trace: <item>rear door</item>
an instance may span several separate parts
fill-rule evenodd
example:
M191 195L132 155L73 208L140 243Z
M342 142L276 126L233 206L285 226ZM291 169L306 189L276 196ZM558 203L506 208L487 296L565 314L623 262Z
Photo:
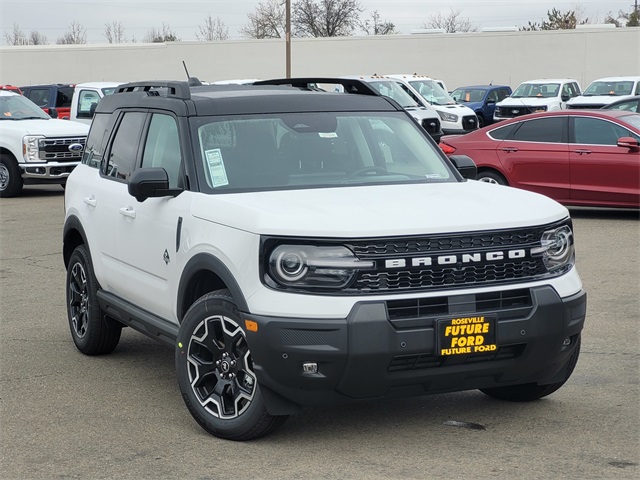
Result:
M513 186L543 194L560 201L568 200L570 196L570 181L569 150L567 140L567 117L555 115L523 121L497 148L497 154L504 169Z
M570 120L571 199L578 203L629 206L638 206L640 187L640 152L617 146L617 139L623 137L631 137L640 141L640 136L621 125L607 119L584 116L574 116Z

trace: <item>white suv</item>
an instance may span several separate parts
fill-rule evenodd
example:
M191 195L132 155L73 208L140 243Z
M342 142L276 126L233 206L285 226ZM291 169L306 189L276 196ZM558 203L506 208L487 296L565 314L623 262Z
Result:
M479 127L478 119L474 111L468 107L457 103L446 90L442 88L439 81L423 75L395 74L386 76L400 81L406 91L415 99L424 105L431 105L436 111L440 117L442 125L442 129L445 135L462 134L475 130Z
M624 77L610 77L598 79L592 82L585 90L582 94L572 99L567 102L567 108L575 109L586 108L600 108L618 100L630 98L640 94L640 76L628 76Z
M580 87L578 82L573 79L540 79L527 81L520 84L509 97L497 103L494 113L494 121L499 121L532 113L548 111L558 111L566 108L566 104L573 98L580 94Z
M124 85L98 103L81 165L68 178L63 244L69 328L76 347L87 355L106 354L116 349L123 326L131 327L174 348L179 389L192 416L206 431L223 438L245 440L267 434L304 406L325 406L369 399L479 389L491 397L516 401L533 400L550 394L566 383L578 359L587 298L575 267L572 225L567 209L545 196L466 179L475 177L476 165L464 155L448 158L398 103L372 92L364 83L350 83L364 94L327 93L311 89L269 85L190 86L185 82L142 82Z

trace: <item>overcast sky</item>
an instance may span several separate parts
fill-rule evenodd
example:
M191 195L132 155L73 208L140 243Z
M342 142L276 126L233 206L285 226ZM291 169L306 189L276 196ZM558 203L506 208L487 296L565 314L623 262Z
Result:
M1 44L6 45L5 32L12 33L14 23L27 35L34 30L47 37L48 43L55 44L57 39L66 33L73 20L87 30L87 43L105 43L105 25L114 22L120 22L124 28L126 38L140 42L151 29L161 31L164 22L182 41L196 40L196 33L209 15L220 18L228 28L232 39L240 38L239 29L247 23L247 13L253 12L260 1L246 0L199 0L193 1L171 0L0 0L0 13L2 33ZM362 15L363 20L376 10L380 13L382 19L392 21L400 33L409 34L411 30L421 28L431 15L441 12L447 15L452 9L461 11L461 18L468 18L475 27L525 26L529 21L540 22L547 19L547 11L555 7L561 11L576 10L589 19L601 23L609 12L631 11L634 0L529 1L523 0L449 0L433 1L411 0L359 0L366 10Z

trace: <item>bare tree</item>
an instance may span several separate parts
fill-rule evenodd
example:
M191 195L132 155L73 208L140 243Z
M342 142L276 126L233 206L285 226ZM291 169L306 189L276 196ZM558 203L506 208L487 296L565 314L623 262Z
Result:
M395 30L395 24L389 21L382 21L379 13L377 10L372 13L371 18L367 19L360 23L360 28L368 35L386 35L395 34L399 33Z
M446 33L467 32L473 32L477 31L477 28L473 26L468 18L461 18L462 11L458 10L450 9L450 13L446 14L439 12L430 16L428 21L423 24L423 28L443 29Z
M145 43L158 43L178 41L180 40L169 26L163 23L161 30L157 30L153 28L144 36L143 41Z
M56 40L56 43L61 45L68 44L87 44L86 37L87 35L86 30L80 23L74 20L70 25L67 32Z
M297 0L292 9L292 25L297 35L304 37L330 37L351 35L360 23L360 15L364 9L357 0Z
M108 44L115 44L126 43L127 41L122 23L118 21L114 21L110 24L105 24L105 28L104 35L107 40Z
M204 41L225 40L229 39L229 30L223 21L218 17L214 18L209 14L205 21L205 26L199 26L199 32L196 32L196 37L200 40Z
M12 32L4 32L4 36L7 43L9 45L15 46L28 44L28 39L24 33L20 28L18 24L14 23Z
M285 2L281 0L266 0L258 5L253 13L248 14L249 23L240 29L240 33L243 37L260 39L269 38L284 38L286 29L285 22L286 18Z
M605 18L604 22L614 24L618 27L636 27L640 26L640 9L635 9L630 13L626 13L620 9L616 17L614 17L611 10Z
M30 32L29 39L29 44L32 45L43 45L48 44L48 40L47 37L35 30Z

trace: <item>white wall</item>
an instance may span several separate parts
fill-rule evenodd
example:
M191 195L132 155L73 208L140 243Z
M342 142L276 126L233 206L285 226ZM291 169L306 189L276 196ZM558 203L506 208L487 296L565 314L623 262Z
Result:
M292 40L292 76L332 76L359 74L420 73L445 80L449 89L465 85L490 82L516 86L522 81L535 78L568 77L577 79L583 87L596 78L621 75L640 75L640 28L593 29L534 32L507 32L351 37ZM219 42L182 42L162 44L90 45L0 47L0 83L18 85L42 83L77 83L87 81L119 81L184 79L183 59L187 64L191 75L207 81L237 78L264 78L285 77L285 45L283 40L239 40Z

